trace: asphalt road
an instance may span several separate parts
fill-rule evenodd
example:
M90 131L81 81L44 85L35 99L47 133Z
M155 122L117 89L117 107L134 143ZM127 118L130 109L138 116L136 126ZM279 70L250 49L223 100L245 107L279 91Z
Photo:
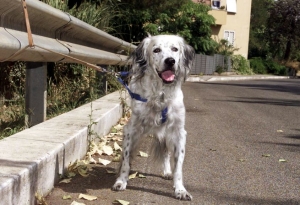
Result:
M87 204L111 204L116 199L122 199L134 204L206 204L210 205L233 204L277 204L283 205L300 204L300 80L294 79L284 80L236 81L228 82L202 83L185 83L183 87L187 112L186 119L186 127L188 134L184 167L184 180L186 188L193 196L193 201L189 202L179 201L173 198L172 182L160 178L160 168L153 166L150 158L136 158L132 169L146 176L146 178L138 178L130 180L126 191L120 192L114 192L110 190L115 180L115 176L107 174L104 167L97 167L88 178L75 177L70 184L59 184L47 198L48 205L69 205L74 200ZM85 201L77 198L80 192L97 196L97 201ZM141 146L140 150L148 152L147 141L152 140L148 137ZM73 200L62 200L62 195L71 195ZM107 166L115 169L118 164L114 163Z

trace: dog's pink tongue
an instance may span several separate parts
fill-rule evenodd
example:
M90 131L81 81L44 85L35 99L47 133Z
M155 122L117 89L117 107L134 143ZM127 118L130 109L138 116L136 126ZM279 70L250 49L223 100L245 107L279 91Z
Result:
M161 73L161 75L162 79L168 82L173 81L175 77L174 73L172 71L168 70L169 71L165 71Z

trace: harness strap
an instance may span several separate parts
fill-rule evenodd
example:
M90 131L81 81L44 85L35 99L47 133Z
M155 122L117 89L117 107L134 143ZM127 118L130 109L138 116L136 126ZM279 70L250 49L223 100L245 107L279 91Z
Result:
M118 78L117 78L120 83L126 88L132 99L139 100L137 101L147 102L147 99L143 98L138 94L137 93L133 93L126 84L119 76Z
M138 94L137 93L133 93L126 84L119 76L117 79L125 88L126 88L132 99L133 99L143 102L147 102L147 99L143 98ZM162 116L161 122L162 124L166 122L167 120L168 107L167 107L161 111L161 118ZM127 77L129 74L129 72L120 72L120 76L125 77Z
M166 107L166 108L162 110L161 115L162 117L161 122L162 124L166 122L167 120L168 107Z

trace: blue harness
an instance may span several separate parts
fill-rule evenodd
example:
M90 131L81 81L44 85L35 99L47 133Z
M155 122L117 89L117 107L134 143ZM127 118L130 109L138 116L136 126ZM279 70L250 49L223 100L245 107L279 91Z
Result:
M138 94L137 93L133 93L126 84L120 77L117 78L118 80L127 90L132 99L133 99L143 102L147 102L147 99L143 98ZM162 124L166 122L167 120L168 107L167 107L161 111L161 122ZM120 72L120 76L125 77L129 75L129 72Z

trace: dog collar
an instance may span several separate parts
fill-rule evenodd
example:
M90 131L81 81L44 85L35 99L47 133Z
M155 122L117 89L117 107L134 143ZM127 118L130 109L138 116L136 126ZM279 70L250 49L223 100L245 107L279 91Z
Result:
M138 94L137 93L133 93L126 84L119 76L118 78L117 78L120 83L125 87L132 99L133 99L143 102L147 102L147 99L143 98ZM166 122L167 120L168 107L167 107L161 111L161 122L162 124ZM127 72L121 72L120 75L123 76L127 76L130 74Z

